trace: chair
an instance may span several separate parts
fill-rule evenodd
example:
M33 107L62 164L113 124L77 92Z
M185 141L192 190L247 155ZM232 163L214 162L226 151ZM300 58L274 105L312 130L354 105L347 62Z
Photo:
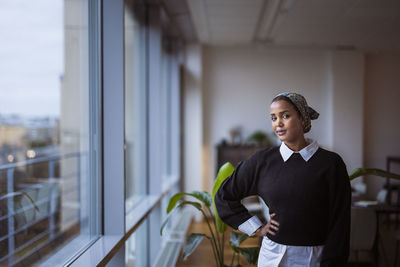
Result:
M377 221L375 212L373 208L365 207L351 207L351 221L350 244L350 250L355 252L356 262L359 263L359 252L362 251L370 252L372 255L372 261L375 266L375 256L373 253L373 249L377 228Z

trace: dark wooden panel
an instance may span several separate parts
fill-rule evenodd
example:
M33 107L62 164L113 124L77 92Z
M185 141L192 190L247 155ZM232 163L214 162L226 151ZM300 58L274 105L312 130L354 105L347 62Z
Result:
M248 158L257 151L261 149L264 149L266 147L254 145L230 145L224 144L226 145L218 145L217 148L217 159L216 174L217 174L220 167L227 162L230 162L233 166L237 167L236 166L239 162L247 159Z

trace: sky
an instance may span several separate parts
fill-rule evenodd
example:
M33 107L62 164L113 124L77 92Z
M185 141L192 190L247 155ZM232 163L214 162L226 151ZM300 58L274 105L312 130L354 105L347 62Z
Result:
M58 117L60 113L60 98L61 82L60 78L63 74L64 66L63 0L0 0L0 114L17 114L25 116L53 116Z

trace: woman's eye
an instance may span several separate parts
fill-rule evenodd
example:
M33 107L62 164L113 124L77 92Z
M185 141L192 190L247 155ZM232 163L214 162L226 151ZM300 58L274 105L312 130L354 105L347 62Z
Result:
M288 119L290 116L288 114L284 114L283 117L284 119Z
M276 117L271 117L271 120L274 121L276 120Z

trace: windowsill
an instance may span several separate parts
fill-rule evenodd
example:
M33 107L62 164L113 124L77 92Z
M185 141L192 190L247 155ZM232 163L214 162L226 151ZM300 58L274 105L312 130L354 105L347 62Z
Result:
M89 247L94 245L102 238L92 238L92 241L89 235L80 235L72 240L51 256L39 265L52 266L59 266L62 261L64 266L68 266L73 261L77 254L83 251ZM77 248L81 248L78 251Z
M110 235L106 236L102 236L93 244L80 256L76 260L71 263L73 264L66 263L65 266L98 266L104 258L106 258L108 254L112 251L123 238L123 235ZM57 265L52 265L55 266Z

